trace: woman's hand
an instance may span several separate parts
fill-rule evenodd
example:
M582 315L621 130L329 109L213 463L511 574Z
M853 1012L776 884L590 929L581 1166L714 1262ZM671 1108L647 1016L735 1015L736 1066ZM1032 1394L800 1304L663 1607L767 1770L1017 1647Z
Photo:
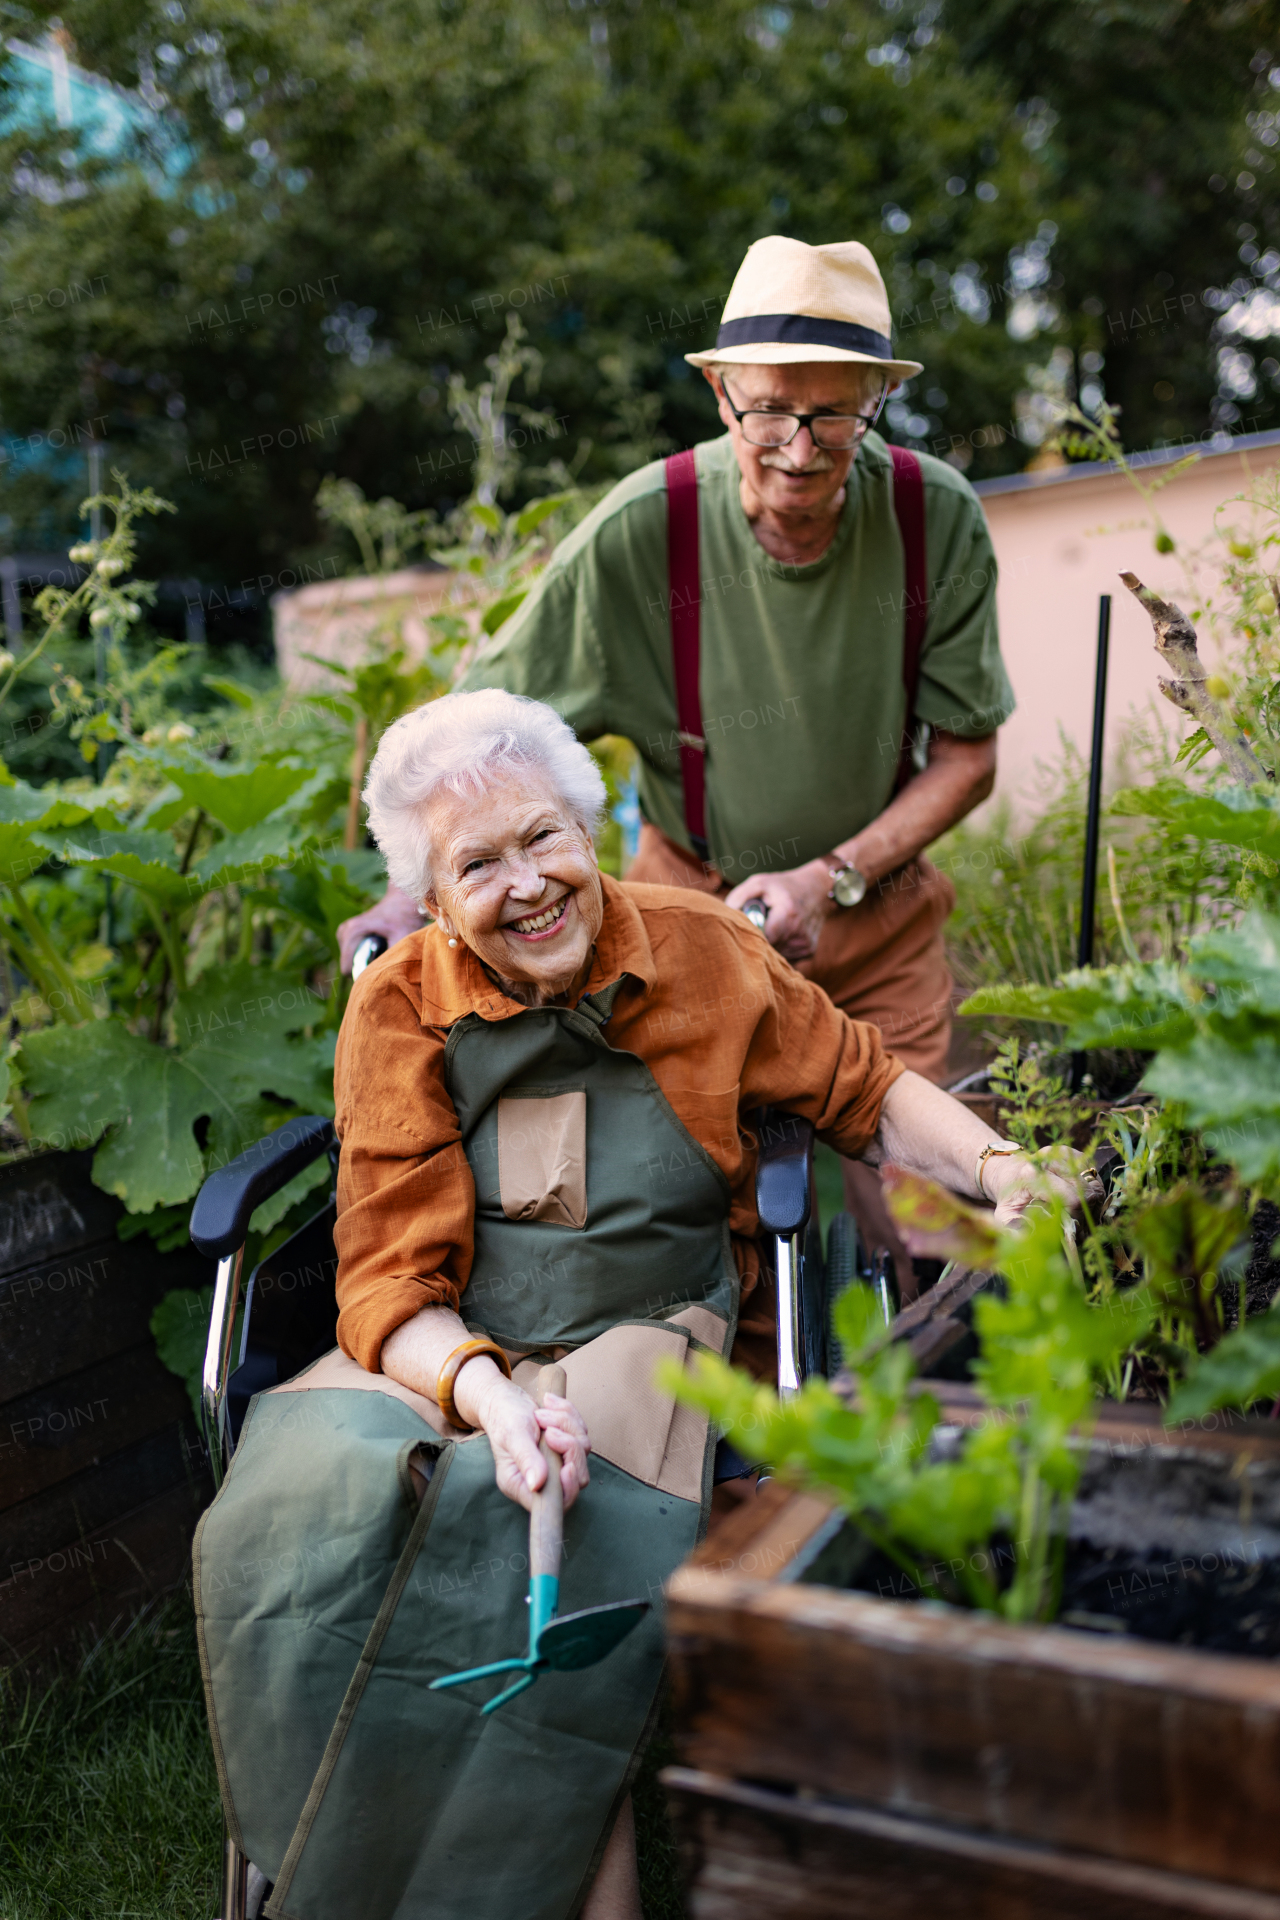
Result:
M1092 1169L1082 1164L1074 1174L1067 1167L1057 1168L1049 1161L1042 1162L1028 1155L990 1156L984 1163L981 1179L984 1190L995 1203L994 1220L1001 1227L1016 1226L1031 1205L1052 1195L1062 1200L1072 1210L1079 1206L1081 1197L1092 1200L1101 1196L1101 1185Z
M583 1417L568 1399L548 1394L540 1410L521 1386L507 1380L487 1356L481 1356L460 1370L454 1389L455 1404L464 1418L485 1430L494 1454L496 1484L507 1497L528 1510L548 1471L538 1443L544 1435L551 1450L561 1456L560 1476L566 1511L589 1481L587 1458L591 1446Z

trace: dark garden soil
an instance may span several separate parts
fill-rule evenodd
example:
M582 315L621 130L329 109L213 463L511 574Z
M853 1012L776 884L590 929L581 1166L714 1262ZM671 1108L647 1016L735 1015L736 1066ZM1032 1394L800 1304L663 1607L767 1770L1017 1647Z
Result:
M1228 1454L1208 1455L1171 1444L1133 1448L1095 1443L1083 1473L1062 1560L1058 1625L1079 1630L1120 1634L1186 1647L1261 1658L1280 1657L1280 1465ZM869 1543L852 1522L833 1519L796 1563L796 1576L805 1583L830 1585L897 1601L930 1601L900 1566ZM993 1570L1003 1591L1013 1578L1016 1556L1012 1542L999 1541L973 1560L981 1571ZM923 1577L949 1598L961 1597L946 1562L921 1566ZM954 1429L941 1429L938 1451L949 1452L959 1438Z

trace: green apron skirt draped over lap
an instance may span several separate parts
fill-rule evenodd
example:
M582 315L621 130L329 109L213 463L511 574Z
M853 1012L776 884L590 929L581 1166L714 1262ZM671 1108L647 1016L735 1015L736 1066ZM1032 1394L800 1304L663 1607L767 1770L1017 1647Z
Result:
M659 1360L730 1348L739 1292L728 1232L729 1188L720 1170L675 1116L645 1065L604 1038L617 984L568 1009L536 1008L494 1023L470 1014L451 1030L444 1069L476 1185L475 1257L461 1309L468 1326L501 1342L525 1382L554 1354L592 1435L591 1481L566 1517L559 1611L639 1597L656 1603L637 1630L594 1669L550 1675L491 1717L479 1712L504 1677L432 1694L431 1679L523 1650L527 1637L528 1515L497 1490L488 1440L447 1429L434 1404L337 1353L253 1401L227 1479L196 1533L195 1583L210 1722L230 1832L275 1885L267 1914L287 1920L569 1920L587 1894L652 1721L663 1656L661 1586L703 1532L715 1442L705 1418L655 1383Z

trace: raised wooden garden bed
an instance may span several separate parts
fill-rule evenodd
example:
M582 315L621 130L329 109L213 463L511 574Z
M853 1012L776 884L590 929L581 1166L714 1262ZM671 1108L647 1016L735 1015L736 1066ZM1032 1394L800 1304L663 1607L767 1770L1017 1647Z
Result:
M1275 1596L1280 1564L1280 1435L1270 1423L1225 1415L1169 1444L1151 1410L1115 1408L1103 1416L1072 1521L1072 1560L1099 1559L1095 1605L1118 1631L1026 1626L827 1584L858 1561L859 1545L822 1500L768 1485L674 1576L669 1593L679 1764L663 1774L680 1830L694 1920L835 1920L1065 1920L1218 1915L1280 1920L1280 1661L1137 1637L1151 1631L1185 1635L1216 1618L1218 1644L1278 1646ZM958 1425L980 1417L973 1395L947 1390L948 1413ZM1237 1596L1231 1607L1205 1597L1219 1577ZM1150 1549L1166 1533L1164 1560Z
M0 1662L46 1653L83 1629L104 1629L186 1575L193 1526L212 1489L183 1383L160 1364L149 1329L150 1314L169 1288L201 1286L213 1276L193 1250L162 1256L145 1235L123 1244L115 1235L121 1204L91 1184L91 1153L41 1155L0 1169Z

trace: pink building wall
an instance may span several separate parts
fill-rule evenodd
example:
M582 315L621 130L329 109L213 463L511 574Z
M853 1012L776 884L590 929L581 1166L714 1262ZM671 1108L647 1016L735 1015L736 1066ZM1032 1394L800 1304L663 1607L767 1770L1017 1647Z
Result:
M1210 547L1215 511L1280 464L1280 433L1240 437L1226 450L1206 450L1196 464L1160 490L1155 504L1177 547L1170 555L1155 552L1152 524L1144 503L1122 473L1079 467L1023 475L978 486L1001 568L998 597L1002 649L1019 706L1001 732L996 799L1007 798L1019 812L1028 805L1037 761L1056 757L1060 726L1087 757L1091 730L1099 594L1112 593L1112 617L1106 737L1109 766L1127 726L1140 711L1157 721L1175 742L1185 736L1188 723L1157 691L1158 660L1152 646L1150 621L1117 577L1124 568L1190 611L1182 562L1187 554ZM1182 456L1151 455L1141 468L1145 479ZM1237 507L1222 517L1243 527L1253 518L1248 507ZM1204 645L1206 661L1215 658L1214 648Z

